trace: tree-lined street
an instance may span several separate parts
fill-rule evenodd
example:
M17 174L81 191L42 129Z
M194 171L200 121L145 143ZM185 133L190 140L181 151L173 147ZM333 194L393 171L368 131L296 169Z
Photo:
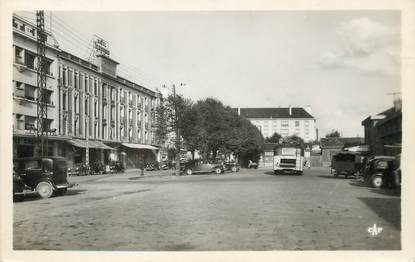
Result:
M272 170L252 170L244 169L240 172L214 175L170 176L171 171L148 172L146 176L140 177L138 171L121 174L70 178L72 182L76 182L80 185L70 190L66 196L47 199L31 198L14 204L14 249L91 250L295 250L375 250L400 248L400 198L395 191L383 189L373 189L361 186L352 179L334 178L326 168L306 169L304 176L272 175ZM383 230L373 237L367 230L375 225Z

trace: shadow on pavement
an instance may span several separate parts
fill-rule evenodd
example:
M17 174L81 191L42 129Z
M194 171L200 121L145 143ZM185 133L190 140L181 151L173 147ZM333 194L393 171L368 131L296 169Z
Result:
M329 176L331 175L319 175L319 177L331 179L345 179L345 177L341 175L341 176L336 177L333 175Z
M374 193L375 193L388 196L401 196L401 191L397 189L380 189L370 188L369 190Z
M84 189L68 189L68 190L65 194L64 196L76 195L82 193L89 190Z
M30 193L25 196L22 196L15 198L13 202L26 202L30 201L45 200L36 194L38 193ZM49 199L64 197L67 196L76 195L88 190L84 189L68 189L68 191L62 196L53 196Z
M392 224L394 227L400 230L401 228L401 203L400 198L380 198L362 197L357 198L365 204L381 218Z

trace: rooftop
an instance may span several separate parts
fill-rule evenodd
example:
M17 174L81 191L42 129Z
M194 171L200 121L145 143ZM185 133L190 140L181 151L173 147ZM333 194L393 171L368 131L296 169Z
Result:
M310 114L303 108L299 107L291 107L291 115L289 106L284 108L280 107L281 108L239 108L240 112L240 115L246 118L305 118L314 119L314 117ZM238 112L238 108L233 108L234 112Z

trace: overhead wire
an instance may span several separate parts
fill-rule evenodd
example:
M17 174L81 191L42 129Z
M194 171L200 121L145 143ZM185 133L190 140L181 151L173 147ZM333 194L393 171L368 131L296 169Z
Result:
M85 51L85 54L92 54L92 37L89 42L85 39L86 37L81 34L66 23L60 18L55 15L52 15L53 19L53 24L52 33L57 33L56 36L63 39L67 42L73 47L80 50ZM149 84L156 87L161 86L162 82L158 79L150 75L144 71L139 68L135 66L124 63L125 64L120 64L119 71L132 78L137 82ZM24 16L25 19L35 20L35 12L25 11L19 11L18 15L22 16L21 12L32 15L33 17ZM46 24L50 21L51 17L45 16L46 20ZM113 52L112 52L114 56L121 58ZM143 79L139 79L136 75L141 78L144 78L145 82Z

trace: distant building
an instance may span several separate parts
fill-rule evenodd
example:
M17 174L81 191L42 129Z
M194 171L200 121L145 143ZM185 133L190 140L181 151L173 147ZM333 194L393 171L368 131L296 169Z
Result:
M331 165L331 160L333 155L337 154L339 152L344 148L352 147L362 145L364 142L364 138L358 137L330 137L328 138L321 138L320 140L321 156L321 162L322 166L326 166L326 167Z
M397 98L394 102L394 107L391 108L376 115L368 117L361 122L364 127L365 133L365 144L369 146L371 153L375 155L395 155L401 153L402 133L402 121L401 100Z
M302 138L306 143L318 139L316 124L316 119L311 114L311 108L289 107L285 108L235 108L238 114L246 118L259 129L264 137L271 137L275 132L279 133L282 137L296 135Z

